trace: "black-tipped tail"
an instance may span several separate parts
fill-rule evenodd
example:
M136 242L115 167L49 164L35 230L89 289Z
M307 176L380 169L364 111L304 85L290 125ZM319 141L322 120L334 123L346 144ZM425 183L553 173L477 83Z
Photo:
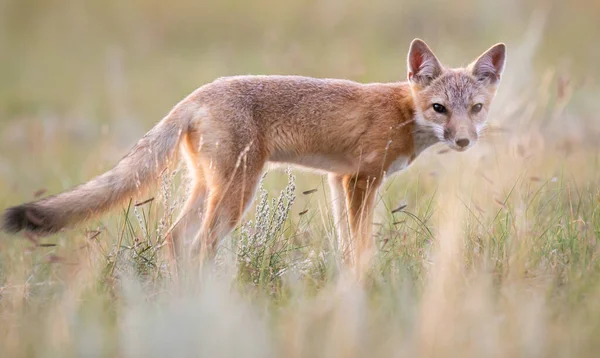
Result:
M24 230L39 235L46 235L54 233L68 226L76 224L108 210L139 194L159 179L160 173L171 164L177 161L178 148L183 136L187 134L192 111L186 106L187 102L182 101L183 104L175 107L170 114L145 135L134 147L114 168L84 184L78 186L70 190L43 199L7 209L4 213L2 219L2 230L11 233L15 233Z
M62 228L54 221L50 212L43 207L39 206L34 203L28 203L22 205L6 209L2 218L2 230L9 233L16 233L22 230L42 235L46 235L56 232Z

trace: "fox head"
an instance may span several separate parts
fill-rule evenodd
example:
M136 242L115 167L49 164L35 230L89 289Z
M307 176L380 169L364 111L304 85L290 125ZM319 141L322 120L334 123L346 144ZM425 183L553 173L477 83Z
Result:
M489 107L495 95L505 63L506 47L502 43L494 45L465 68L445 68L426 44L421 39L415 39L411 43L407 61L408 65L408 77L411 88L416 109L416 121L418 126L428 128L433 131L438 140L444 142L454 150L463 151L471 147L476 143L487 118Z

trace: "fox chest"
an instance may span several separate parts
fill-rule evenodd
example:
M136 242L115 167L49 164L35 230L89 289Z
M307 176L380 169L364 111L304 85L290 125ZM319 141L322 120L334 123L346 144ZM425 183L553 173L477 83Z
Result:
M386 171L385 172L385 176L388 177L394 174L407 168L412 162L415 158L417 156L413 155L411 156L400 156L398 157L390 163Z

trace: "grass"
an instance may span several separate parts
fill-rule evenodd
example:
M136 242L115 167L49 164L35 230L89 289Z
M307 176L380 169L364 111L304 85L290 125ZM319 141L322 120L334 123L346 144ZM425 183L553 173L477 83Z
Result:
M341 268L329 210L311 201L320 191L298 192L295 176L288 171L285 187L274 197L265 188L271 176L281 183L281 174L269 172L261 183L254 214L222 246L213 267L200 276L192 270L178 279L169 276L162 253L164 234L173 213L170 178L165 177L161 195L148 202L131 203L112 221L89 233L63 233L53 240L58 246L45 246L36 241L3 241L1 268L2 349L5 355L139 356L188 355L211 356L449 356L592 356L599 345L595 339L600 331L600 268L598 241L600 233L600 194L597 187L598 170L581 171L574 178L572 168L597 158L582 150L569 156L569 163L548 163L545 153L534 158L508 158L500 149L490 162L474 167L471 163L478 153L432 155L382 191L377 236L379 252L367 282L358 286ZM452 156L452 165L436 177L420 172L441 156ZM404 209L397 211L387 199L407 197ZM300 206L297 196L305 197L305 206ZM491 174L501 168L500 176Z
M448 9L438 2L408 1L400 5L387 1L309 4L299 1L277 6L261 0L250 5L233 0L215 3L140 1L72 2L64 0L49 7L43 2L1 1L0 54L0 149L0 204L2 208L68 188L106 170L173 104L196 86L221 75L240 73L295 73L370 81L404 79L404 45L413 37L425 37L444 63L458 64L499 40L508 42L507 72L490 116L491 128L472 151L453 154L440 145L429 149L409 169L387 181L378 194L375 233L378 252L365 283L357 284L341 265L325 177L309 173L273 170L265 174L251 210L236 231L220 245L216 260L201 273L191 268L172 278L166 265L165 235L185 195L181 172L167 173L152 197L137 198L118 211L76 228L45 238L0 236L0 357L124 356L297 357L469 357L596 357L600 344L600 189L597 64L598 48L588 45L600 8L593 1L555 4L531 20L532 10L546 4L542 1L498 7L494 3L458 1Z

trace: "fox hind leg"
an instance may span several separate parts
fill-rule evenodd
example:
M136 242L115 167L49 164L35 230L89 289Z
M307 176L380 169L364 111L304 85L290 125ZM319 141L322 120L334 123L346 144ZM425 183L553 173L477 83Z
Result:
M169 232L167 236L167 242L171 260L175 262L183 255L182 248L182 242L193 239L199 230L201 225L201 219L207 192L206 184L202 181L196 181L193 185L189 196L184 206Z
M170 229L166 239L169 249L170 257L173 262L178 261L183 254L182 247L182 241L187 240L191 241L199 230L201 225L201 218L207 194L207 185L205 176L201 166L200 157L198 151L194 149L193 142L198 140L191 135L187 135L185 139L182 143L182 153L187 165L187 170L190 182L190 189L187 200L182 210Z
M264 160L254 153L245 153L245 158L239 162L232 168L226 166L213 168L210 175L206 175L209 189L201 227L192 244L191 255L201 254L201 260L214 257L215 252L218 241L231 232L239 222L253 199L264 165ZM214 160L213 164L218 166L219 162Z

